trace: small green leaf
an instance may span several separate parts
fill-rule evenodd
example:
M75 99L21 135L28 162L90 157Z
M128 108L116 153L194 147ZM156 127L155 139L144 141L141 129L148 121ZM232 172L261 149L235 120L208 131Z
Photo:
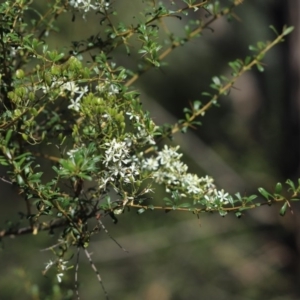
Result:
M182 126L181 131L182 133L186 133L188 128L187 126L183 127Z
M278 36L279 34L275 27L272 25L270 25L269 28L273 30L276 35Z
M224 217L225 216L229 213L226 211L220 210L219 212L220 216Z
M293 26L287 27L286 28L286 24L283 28L283 35L287 35L291 33L294 29L294 27Z
M272 198L273 198L271 194L267 192L264 188L260 187L261 188L258 188L259 193L268 200L270 196Z
M260 64L258 64L256 65L259 72L263 72L264 71L264 67Z
M201 95L205 96L212 97L212 94L211 94L207 92L202 92Z
M6 166L10 165L9 164L5 157L4 156L0 156L0 165Z
M12 129L9 129L6 134L5 141L5 146L7 146L11 138L13 131Z
M238 211L238 212L235 213L236 217L239 218L242 216L242 213Z
M285 215L288 205L288 202L285 202L283 206L281 207L280 211L280 215L283 216Z
M184 108L183 111L185 113L192 113L192 111L188 108Z
M42 202L46 205L50 207L53 207L53 204L48 200L43 200Z
M282 190L282 185L279 181L276 185L275 189L275 193L278 194L280 194Z
M198 101L194 101L193 104L193 109L195 110L199 110L200 106L201 106L201 102L197 100Z
M247 65L251 62L251 56L247 56L245 59L244 64Z
M252 51L257 51L257 48L255 46L251 45L249 45L249 50Z
M29 176L28 179L30 182L40 182L40 177L42 176L43 172L38 172L36 173L35 173Z
M258 195L252 195L248 197L246 197L246 202L251 202L258 197L256 196Z
M92 181L92 177L83 173L79 173L78 176L82 179L90 181Z
M292 180L288 179L286 182L286 184L288 184L294 193L295 189L296 190L294 182ZM300 178L298 184L300 185Z
M189 203L183 203L177 206L179 208L187 208L191 207L191 204Z
M22 133L22 138L26 141L28 141L28 135L27 135L24 133Z
M241 197L240 193L236 193L235 195L239 201L242 201L242 197Z
M213 81L215 85L220 86L221 85L221 81L220 81L219 77L216 76L212 78L212 82Z
M139 209L138 209L137 213L140 214L144 213L146 210L145 208L141 208Z
M17 177L17 182L19 186L21 186L25 184L25 183L21 175L18 174Z
M238 211L243 211L248 210L253 208L251 207L242 207L238 209L240 210Z

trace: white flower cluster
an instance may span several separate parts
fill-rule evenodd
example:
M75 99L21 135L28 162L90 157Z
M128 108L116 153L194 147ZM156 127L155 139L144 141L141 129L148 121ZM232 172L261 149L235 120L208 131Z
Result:
M82 97L88 92L88 88L87 86L81 87L76 86L75 82L73 81L71 81L66 83L60 88L64 91L65 90L66 90L71 92L71 96L74 97L75 94L79 94L78 95L75 99L75 100L72 98L70 99L71 103L68 107L70 109L72 109L76 111L79 111L80 107L80 102Z
M126 112L126 115L128 115L130 120L137 125L134 127L137 129L136 138L145 142L146 144L155 145L155 141L153 136L147 132L145 125L141 122L140 121L140 116L131 112ZM156 125L155 127L157 127Z
M117 85L108 81L103 81L105 82L101 82L97 87L96 85L96 90L102 93L106 92L109 96L115 95L119 93L119 89Z
M105 187L109 181L113 182L117 179L121 179L125 183L129 183L135 181L135 176L139 175L139 168L137 164L131 160L129 153L129 149L125 141L118 142L115 138L110 142L105 144L107 148L103 162L106 168L106 174L104 179L103 177L103 183L101 187Z
M177 153L179 146L173 148L169 148L166 144L163 149L159 151L156 157L151 157L146 159L143 163L143 168L153 172L153 177L157 183L162 184L166 184L166 186L180 186L182 177L186 172L188 167L180 161L182 154Z
M45 272L47 272L52 266L56 265L58 273L56 275L58 282L61 283L62 281L62 277L67 269L67 265L68 261L64 261L64 260L60 258L55 262L54 263L51 259L47 264L46 262Z
M110 3L109 5L109 0L93 0L95 1L89 0L69 0L69 5L83 13L83 17L85 18L85 13L89 12L90 10L94 10L102 12L102 13L108 10Z
M111 142L107 143L104 144L109 147L107 149L105 152L105 156L104 163L106 167L112 162L114 164L119 163L123 163L125 164L129 162L129 150L126 146L126 143L121 141L121 142L116 141L115 137Z
M183 156L177 152L179 146L172 148L165 145L163 149L159 151L156 157L151 157L144 160L142 164L142 168L152 173L152 176L157 184L165 184L167 192L178 191L181 197L189 196L195 199L205 199L208 206L215 205L218 203L227 204L233 200L230 195L222 190L218 191L213 183L213 179L209 176L201 177L201 178L194 174L188 173L188 166L179 160Z
M70 98L71 104L67 107L70 109L74 109L72 110L79 111L80 109L80 102L82 98L88 91L88 86L79 86L73 81L69 81L55 80L55 78L53 78L53 80L50 86L49 86L45 84L40 88L43 90L44 94L46 94L55 89L59 89L59 96L63 96L67 93L65 92L70 92L71 100ZM75 97L76 93L78 95Z

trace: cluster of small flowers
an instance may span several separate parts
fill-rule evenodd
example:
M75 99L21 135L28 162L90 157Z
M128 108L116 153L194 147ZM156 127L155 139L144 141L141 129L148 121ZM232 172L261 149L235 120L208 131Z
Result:
M206 194L204 197L207 203L208 208L210 208L212 206L216 207L219 205L217 204L224 205L229 204L229 203L233 204L233 199L227 192L226 194L224 190L217 191L219 190L214 189L209 192L211 193Z
M154 179L158 184L165 184L166 188L166 191L170 193L175 190L179 191L181 197L190 196L195 199L205 199L208 206L218 204L216 203L227 204L233 200L230 195L222 190L218 191L213 183L213 179L209 176L199 177L195 174L187 173L188 167L184 163L180 161L182 154L178 153L179 146L172 148L165 145L163 149L158 152L157 156L144 159L142 166L143 169L151 172Z
M142 143L144 143L150 145L154 145L156 144L154 139L152 135L147 132L145 125L141 122L140 121L140 116L131 112L126 112L126 116L127 114L129 116L129 120L135 124L135 128L137 129L136 138ZM157 127L156 125L155 127Z
M80 109L80 102L82 98L88 91L88 86L79 87L77 86L76 85L74 81L72 81L65 83L61 88L62 90L66 90L70 92L71 92L71 94L72 98L70 99L71 103L68 107L70 109L74 109L72 110L79 111ZM73 98L75 94L79 94L78 95L75 99L75 101Z
M92 0L70 0L69 3L69 5L83 13L83 18L85 18L85 13L90 12L88 11L93 10L98 11L103 13L108 10L109 6L110 5L109 0L94 0L92 5Z
M62 281L62 277L67 269L67 264L68 262L60 258L55 262L54 263L51 259L47 264L46 262L45 272L47 272L54 264L55 266L56 264L58 273L56 275L58 282L61 283Z
M127 145L126 141L122 141L118 142L115 138L110 142L104 144L108 147L105 152L105 156L103 162L106 168L105 174L105 178L102 179L102 183L101 188L105 188L108 182L113 182L117 179L120 179L125 183L135 182L135 176L139 175L139 168L136 162L132 161L129 154L129 149Z
M44 94L46 94L55 89L59 89L59 95L62 96L66 94L66 90L68 93L69 91L72 98L70 99L71 103L68 107L70 109L74 109L72 110L79 111L80 109L80 102L82 98L88 91L88 86L79 86L73 81L69 81L55 80L55 78L53 78L53 80L50 86L44 85L40 88L43 90ZM77 93L77 95L75 99L74 98Z
M101 93L107 93L109 97L110 96L115 95L119 93L119 89L117 85L108 81L103 81L105 82L101 82L97 87L96 85L96 90Z
M148 134L148 133L145 128L140 128L140 129L136 135L138 139L142 140L143 141L147 144L154 145L156 144L154 139L152 135Z

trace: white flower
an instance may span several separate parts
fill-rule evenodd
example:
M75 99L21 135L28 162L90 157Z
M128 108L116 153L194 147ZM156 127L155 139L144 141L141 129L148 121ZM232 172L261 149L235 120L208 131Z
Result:
M74 6L72 7L77 8L84 11L84 12L88 12L91 8L92 9L96 10L98 6L91 4L91 0L70 0L69 2L70 6Z
M220 202L224 202L225 204L229 202L228 201L229 194L224 192L223 188L222 190L217 192L217 196Z
M126 137L124 140L125 143L127 147L131 147L133 142L131 138L130 137Z
M17 47L10 47L10 53L9 54L11 57L15 57L17 54L18 50L23 49L19 46Z
M94 0L91 4L92 0L69 0L69 5L76 9L77 10L81 11L82 13L83 18L85 19L85 14L91 10L97 10L103 13L109 8L109 1L107 0Z
M61 86L61 90L66 90L70 91L72 96L74 96L75 93L78 93L79 89L79 88L75 83L74 81L70 81L65 83Z
M127 147L125 142L117 142L116 139L114 139L109 143L104 144L110 147L105 151L105 156L104 163L106 166L110 163L112 162L115 163L121 161L123 161L123 163L126 163L127 161L129 151Z
M78 98L81 99L85 93L86 94L88 91L88 86L83 86L85 87L81 87L79 91L76 91L77 94L79 94Z
M99 10L100 12L104 12L104 11L109 9L109 4L110 6L109 0L97 0L100 2L96 4L99 6Z
M114 95L119 93L119 89L117 85L108 81L109 80L105 80L104 82L99 83L95 90L97 90L101 93L107 92L109 96Z
M46 271L52 267L54 263L52 263L54 262L50 260L46 265L45 269Z
M104 92L106 88L106 84L104 83L99 83L99 85L97 85L95 89L101 93L103 93Z
M76 98L76 100L70 99L71 103L68 107L70 109L72 109L78 112L80 109L80 98Z
M176 152L179 148L179 146L178 146L174 148L169 148L167 147L169 146L165 145L163 150L158 153L158 159L159 159L161 164L163 165L167 165L170 164L171 160L178 159L183 155Z
M188 169L187 165L186 165L182 162L179 160L173 160L169 167L170 171L178 174L179 177L181 173L182 174L186 173Z
M80 109L80 101L83 96L88 92L88 87L86 86L80 89L81 90L76 89L76 92L74 89L74 93L75 93L79 94L75 100L71 99L70 98L71 104L67 107L70 109L74 109L72 110L79 111ZM69 87L71 87L70 85Z
M117 85L111 84L110 86L109 84L108 90L108 94L109 96L114 95L119 93L119 89L118 89Z
M150 157L143 161L143 168L148 170L150 171L154 171L158 169L159 165L158 160L156 158L152 157Z
M139 116L135 114L134 114L131 112L126 112L126 115L128 115L130 120L134 119L136 122L139 122Z
M139 175L140 173L139 167L138 166L135 162L131 162L131 163L126 169L126 176L128 176Z
M153 177L158 184L161 184L165 182L166 177L167 173L159 169L154 173Z
M59 273L55 276L57 276L57 279L60 284L62 281L62 279L61 279L64 274L63 273Z
M213 188L214 190L215 186L214 183L213 185L214 179L206 175L206 176L201 178L201 182L204 183L205 189L209 189Z
M63 81L61 80L57 80L57 79L54 75L52 78L51 85L49 86L46 84L41 85L41 89L42 89L44 94L46 94L55 89L63 85ZM61 95L63 92L63 90L61 90L60 93Z
M182 177L181 181L182 185L187 191L187 193L196 194L198 194L203 193L203 189L201 188L200 181L201 181L199 177L197 175L193 175L189 173L188 173L183 176Z
M125 176L125 170L121 163L116 163L109 167L109 172L112 176L117 177L119 175L123 177Z

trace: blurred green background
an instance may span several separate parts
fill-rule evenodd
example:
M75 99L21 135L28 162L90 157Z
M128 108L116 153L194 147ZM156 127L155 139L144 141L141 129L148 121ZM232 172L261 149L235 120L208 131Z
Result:
M228 97L221 99L221 108L213 108L206 114L198 131L190 131L187 135L177 134L175 138L184 153L191 172L214 177L218 186L233 193L239 192L244 195L254 194L259 186L272 190L276 182L299 178L299 115L300 93L299 83L300 57L300 25L299 21L300 1L249 0L235 10L238 19L231 22L221 19L211 26L214 31L206 30L201 37L172 52L167 58L168 66L152 70L142 76L133 86L141 92L141 101L158 124L171 123L182 116L182 110L193 100L200 99L201 92L208 91L211 78L216 75L229 74L228 61L244 57L249 54L248 46L262 40L271 40L275 34L268 28L271 24L280 30L286 24L295 26L294 32L282 43L268 53L264 60L266 66L264 74L253 70L238 81ZM90 250L93 259L98 268L111 299L177 300L190 299L213 300L262 300L300 300L300 211L298 203L293 205L294 214L289 213L283 218L279 216L279 206L264 207L248 212L239 220L233 214L222 218L216 214L202 214L199 221L191 214L175 212L166 214L158 211L137 215L133 210L119 217L119 223L114 225L109 218L102 220L110 234L130 252L124 253L103 231L92 239ZM4 239L1 244L0 299L76 299L70 296L74 281L74 270L69 270L62 284L58 286L53 272L44 278L41 273L46 263L52 257L50 252L39 252L43 248L51 246L57 240L46 233L42 233L37 236L30 235ZM70 14L66 14L58 21L64 30L49 36L49 44L54 48L69 47L70 42L98 32L99 21L95 18L95 23L85 22L78 14L74 23ZM79 277L81 299L104 299L104 295L83 252L80 257ZM0 181L1 200L0 205L1 228L6 220L20 220L16 210L24 210L24 204L16 191ZM144 1L124 1L116 0L114 4L120 12L118 18L135 25ZM133 52L131 56L126 56L125 49L121 47L112 54L113 60L127 67L134 68L138 56ZM166 21L179 34L182 30L181 20L172 18ZM158 202L163 192L156 189L155 197ZM35 4L42 7L47 1Z

